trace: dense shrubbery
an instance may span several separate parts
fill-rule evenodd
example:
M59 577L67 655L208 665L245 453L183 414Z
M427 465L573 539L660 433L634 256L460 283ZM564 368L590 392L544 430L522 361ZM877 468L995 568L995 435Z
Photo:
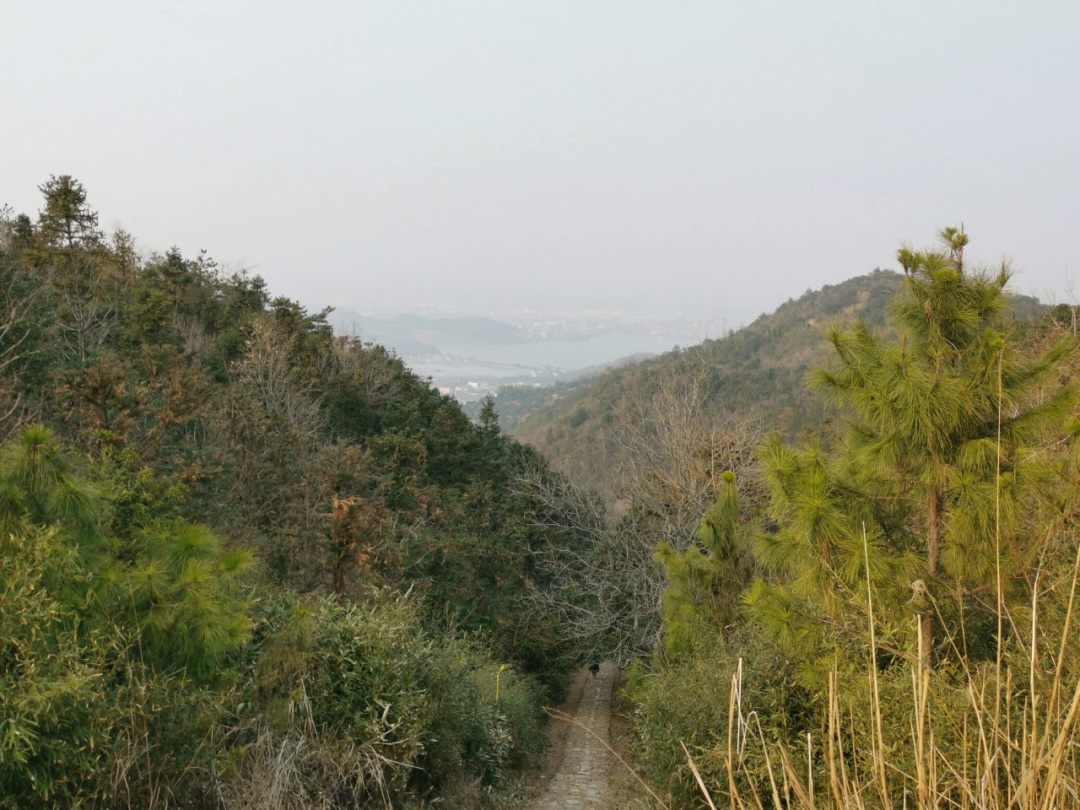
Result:
M543 749L539 687L532 677L504 671L497 701L493 679L499 665L475 642L424 632L416 608L398 596L371 593L366 604L343 605L328 597L311 604L279 599L266 609L259 640L254 644L254 667L247 698L253 706L227 749L221 789L232 807L267 807L281 794L291 797L281 806L316 807L344 802L345 807L383 801L396 805L408 796L423 796L454 781L474 779L485 785L496 784L509 768L519 766Z
M48 430L33 427L4 447L0 481L5 537L0 555L0 807L147 804L171 796L182 802L224 800L225 806L270 807L276 794L288 795L295 806L319 806L331 796L338 806L364 806L372 800L398 801L464 778L494 785L508 769L526 764L543 749L539 685L529 676L500 666L479 643L425 631L417 605L393 594L372 592L350 602L283 595L256 602L250 593L249 554L224 550L209 529L173 522L119 542L101 532L110 503L80 476Z
M726 753L732 677L741 672L742 700L739 709L744 716L755 715L770 736L787 739L804 727L811 711L811 696L792 681L793 669L776 646L743 628L722 638L700 637L696 647L662 666L646 666L639 662L629 668L624 694L633 709L635 731L634 747L646 776L670 793L677 806L684 806L701 796L688 765L682 744L695 753L697 766L711 784L723 784L726 779L726 763L720 752Z
M129 234L102 235L79 183L62 176L42 186L47 200L36 223L23 215L0 222L0 436L29 423L44 423L94 465L107 468L114 492L116 535L129 523L185 518L253 551L261 578L299 591L330 590L344 596L373 584L423 591L431 619L487 634L503 658L519 661L557 684L562 664L550 630L535 623L520 601L532 579L530 545L537 537L527 500L516 495L511 483L519 470L543 464L537 455L501 435L496 424L483 431L468 420L454 400L442 396L380 347L333 335L323 313L312 314L285 298L271 298L260 278L224 271L205 256L187 260L176 250L139 259Z
M248 636L247 603L238 582L248 558L242 551L221 552L217 538L203 528L182 523L133 532L121 542L103 532L109 503L92 484L79 475L54 436L45 428L29 428L3 447L0 469L4 537L0 551L0 696L3 743L0 748L0 805L104 803L110 796L129 798L132 788L156 790L141 757L149 740L170 742L155 758L152 770L196 770L210 761L202 753L232 689L229 674L219 671L226 656L233 655Z

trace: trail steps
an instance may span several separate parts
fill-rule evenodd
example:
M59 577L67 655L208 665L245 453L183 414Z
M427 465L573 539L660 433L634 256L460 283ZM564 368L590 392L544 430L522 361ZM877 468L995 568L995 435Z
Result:
M596 676L586 676L581 698L574 716L575 723L570 727L561 763L544 793L529 806L528 810L612 810L611 774L613 759L605 745L609 740L612 692L616 673L614 665L605 662Z

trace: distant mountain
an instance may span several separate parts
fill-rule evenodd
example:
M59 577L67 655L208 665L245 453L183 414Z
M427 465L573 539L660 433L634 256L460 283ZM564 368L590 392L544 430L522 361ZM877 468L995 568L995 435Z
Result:
M618 450L613 440L632 403L648 397L660 378L671 381L699 375L707 395L708 407L718 415L726 411L751 414L765 422L765 427L790 435L823 422L829 414L828 408L803 384L808 369L829 359L829 350L824 338L824 326L830 322L860 317L875 329L888 329L888 306L903 276L893 272L880 270L808 293L722 338L544 388L516 386L502 388L496 401L501 424L511 435L538 448L557 467L582 481L606 490L619 465ZM1040 311L1040 302L1026 296L1013 296L1016 317L1027 321Z
M403 314L394 317L385 322L389 328L402 331L419 337L420 339L438 343L475 343L487 345L504 345L528 342L530 338L527 332L519 327L487 317L445 317L433 318L415 315Z
M506 345L528 342L529 334L517 326L486 317L429 317L411 314L402 314L387 318L368 316L346 309L335 309L327 319L338 333L356 334L366 340L374 341L392 348L400 355L412 357L438 355L444 346L461 344Z

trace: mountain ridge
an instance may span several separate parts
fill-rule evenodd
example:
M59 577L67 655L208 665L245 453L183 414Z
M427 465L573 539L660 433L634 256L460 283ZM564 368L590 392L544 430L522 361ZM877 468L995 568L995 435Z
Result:
M724 412L750 415L766 428L791 436L825 421L831 414L829 407L805 388L804 379L808 369L828 359L825 325L861 317L872 329L889 330L889 305L903 275L879 268L872 272L806 292L723 337L544 388L513 386L501 388L495 404L502 426L511 436L538 449L556 468L591 486L610 491L620 457L615 438L633 403L653 395L659 385L684 385L692 375L700 384L708 413L719 418ZM1043 306L1029 295L1011 295L1017 319L1030 320Z

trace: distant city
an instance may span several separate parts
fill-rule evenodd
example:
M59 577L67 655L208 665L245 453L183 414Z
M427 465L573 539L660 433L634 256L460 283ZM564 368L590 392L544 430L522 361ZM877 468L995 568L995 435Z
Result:
M329 318L336 331L386 346L400 356L415 373L430 380L439 391L464 403L473 403L509 384L545 386L622 362L664 353L678 346L688 346L723 334L747 321L751 314L733 310L720 317L709 319L660 314L597 310L544 313L526 310L500 312L496 315L447 313L378 315L337 308Z

